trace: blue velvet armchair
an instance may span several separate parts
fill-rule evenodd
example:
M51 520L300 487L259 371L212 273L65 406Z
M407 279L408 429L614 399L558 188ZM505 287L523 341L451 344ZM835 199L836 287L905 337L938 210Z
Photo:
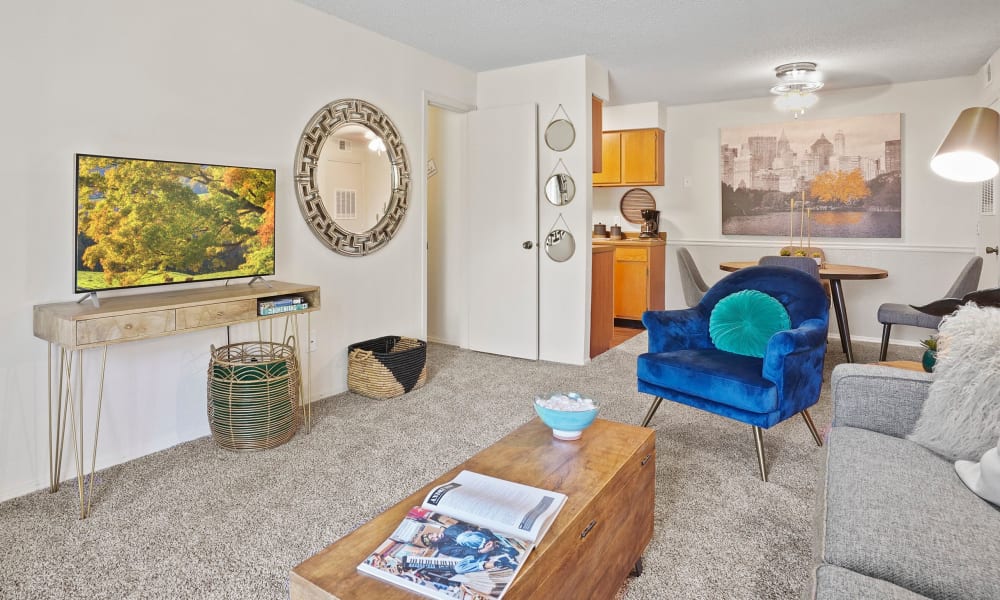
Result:
M685 310L647 311L642 317L648 332L648 352L639 356L637 365L638 391L655 396L642 423L647 427L664 398L752 425L761 478L767 482L767 466L763 449L762 431L798 413L802 415L817 445L823 444L807 411L819 398L828 333L829 301L819 281L807 273L786 267L772 266L746 267L729 275L710 288L698 305ZM762 292L778 300L788 313L791 329L780 331L769 338L762 358L731 353L715 347L709 332L710 316L717 303L731 294L748 289Z

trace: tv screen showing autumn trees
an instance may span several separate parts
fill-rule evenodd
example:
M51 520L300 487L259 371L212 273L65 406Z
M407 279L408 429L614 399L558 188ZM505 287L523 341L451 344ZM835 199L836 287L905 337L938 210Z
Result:
M76 291L80 292L215 279L274 274L274 228L275 170L85 155L77 155L77 180Z

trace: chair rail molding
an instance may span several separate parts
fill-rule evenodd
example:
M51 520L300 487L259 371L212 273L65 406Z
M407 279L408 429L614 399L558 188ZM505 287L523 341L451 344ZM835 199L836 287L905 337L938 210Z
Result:
M978 249L973 246L918 244L860 243L830 242L824 239L814 240L815 246L822 247L825 251L832 249L861 251L894 252L954 253L964 254L975 253ZM670 245L682 245L712 247L716 246L723 247L767 248L772 249L779 247L787 240L783 239L774 240L688 239L674 236L670 238Z

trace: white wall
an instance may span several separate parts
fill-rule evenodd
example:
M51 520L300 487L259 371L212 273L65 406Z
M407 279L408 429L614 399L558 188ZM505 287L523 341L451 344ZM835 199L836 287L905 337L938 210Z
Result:
M346 390L346 346L351 342L387 334L419 335L423 326L421 260L423 189L411 186L411 210L394 240L370 257L350 258L334 254L313 237L300 214L293 190L292 165L297 141L308 119L327 102L344 97L365 98L388 113L402 133L414 171L423 168L422 129L424 89L472 103L475 91L475 74L292 1L188 0L156 4L106 0L85 2L57 0L47 4L17 3L6 7L0 25L0 54L17 59L5 61L0 174L4 182L5 234L0 238L6 266L0 333L4 342L0 351L0 501L47 485L46 343L31 336L32 304L72 300L74 153L79 152L277 168L277 279L321 285L323 309L311 318L320 349L312 355L313 398ZM209 346L227 343L224 328L110 347L98 469L207 434L205 376ZM97 366L97 352L87 352L88 370ZM68 450L64 476L72 475ZM243 327L239 333L248 337L256 329Z
M960 110L972 102L981 86L974 76L837 91L821 91L821 100L802 119L819 119L896 112L902 113L903 177L903 238L898 240L852 239L819 240L830 262L881 267L889 271L889 279L878 281L845 281L844 288L853 339L880 340L881 326L876 319L877 306L886 301L919 304L941 297L975 249L979 186L946 181L930 172L929 160ZM770 97L736 101L666 108L665 186L647 188L656 197L661 229L668 234L666 301L667 308L685 307L679 283L675 256L670 246L688 245L706 281L712 283L724 275L717 267L722 260L754 260L783 246L782 238L721 235L719 164L719 128L786 121L789 117L773 108ZM618 203L626 188L596 188L594 196L594 220L612 224L618 216ZM895 326L893 337L913 341L926 337L926 330ZM690 187L684 187L685 177L690 179ZM652 123L635 126L651 127Z
M477 81L477 107L484 108L533 102L538 104L539 210L539 358L545 360L581 365L589 359L589 334L590 242L592 194L591 181L591 94L607 98L607 71L586 56L569 58L479 73ZM555 263L544 254L544 239L561 214L576 242L576 252L567 262ZM553 206L544 199L544 184L561 159L576 184L576 195L569 205ZM562 152L552 151L544 142L544 129L555 115L561 104L577 132L573 146ZM557 118L566 118L560 111Z

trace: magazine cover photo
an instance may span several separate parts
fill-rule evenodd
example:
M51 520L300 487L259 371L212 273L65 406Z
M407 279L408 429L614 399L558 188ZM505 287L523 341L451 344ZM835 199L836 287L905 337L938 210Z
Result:
M434 598L452 598L468 600L500 599L531 548L526 542L495 533L490 530L419 507L414 506L389 538L382 544L359 566L359 570L373 574L375 570L381 577L401 586Z

